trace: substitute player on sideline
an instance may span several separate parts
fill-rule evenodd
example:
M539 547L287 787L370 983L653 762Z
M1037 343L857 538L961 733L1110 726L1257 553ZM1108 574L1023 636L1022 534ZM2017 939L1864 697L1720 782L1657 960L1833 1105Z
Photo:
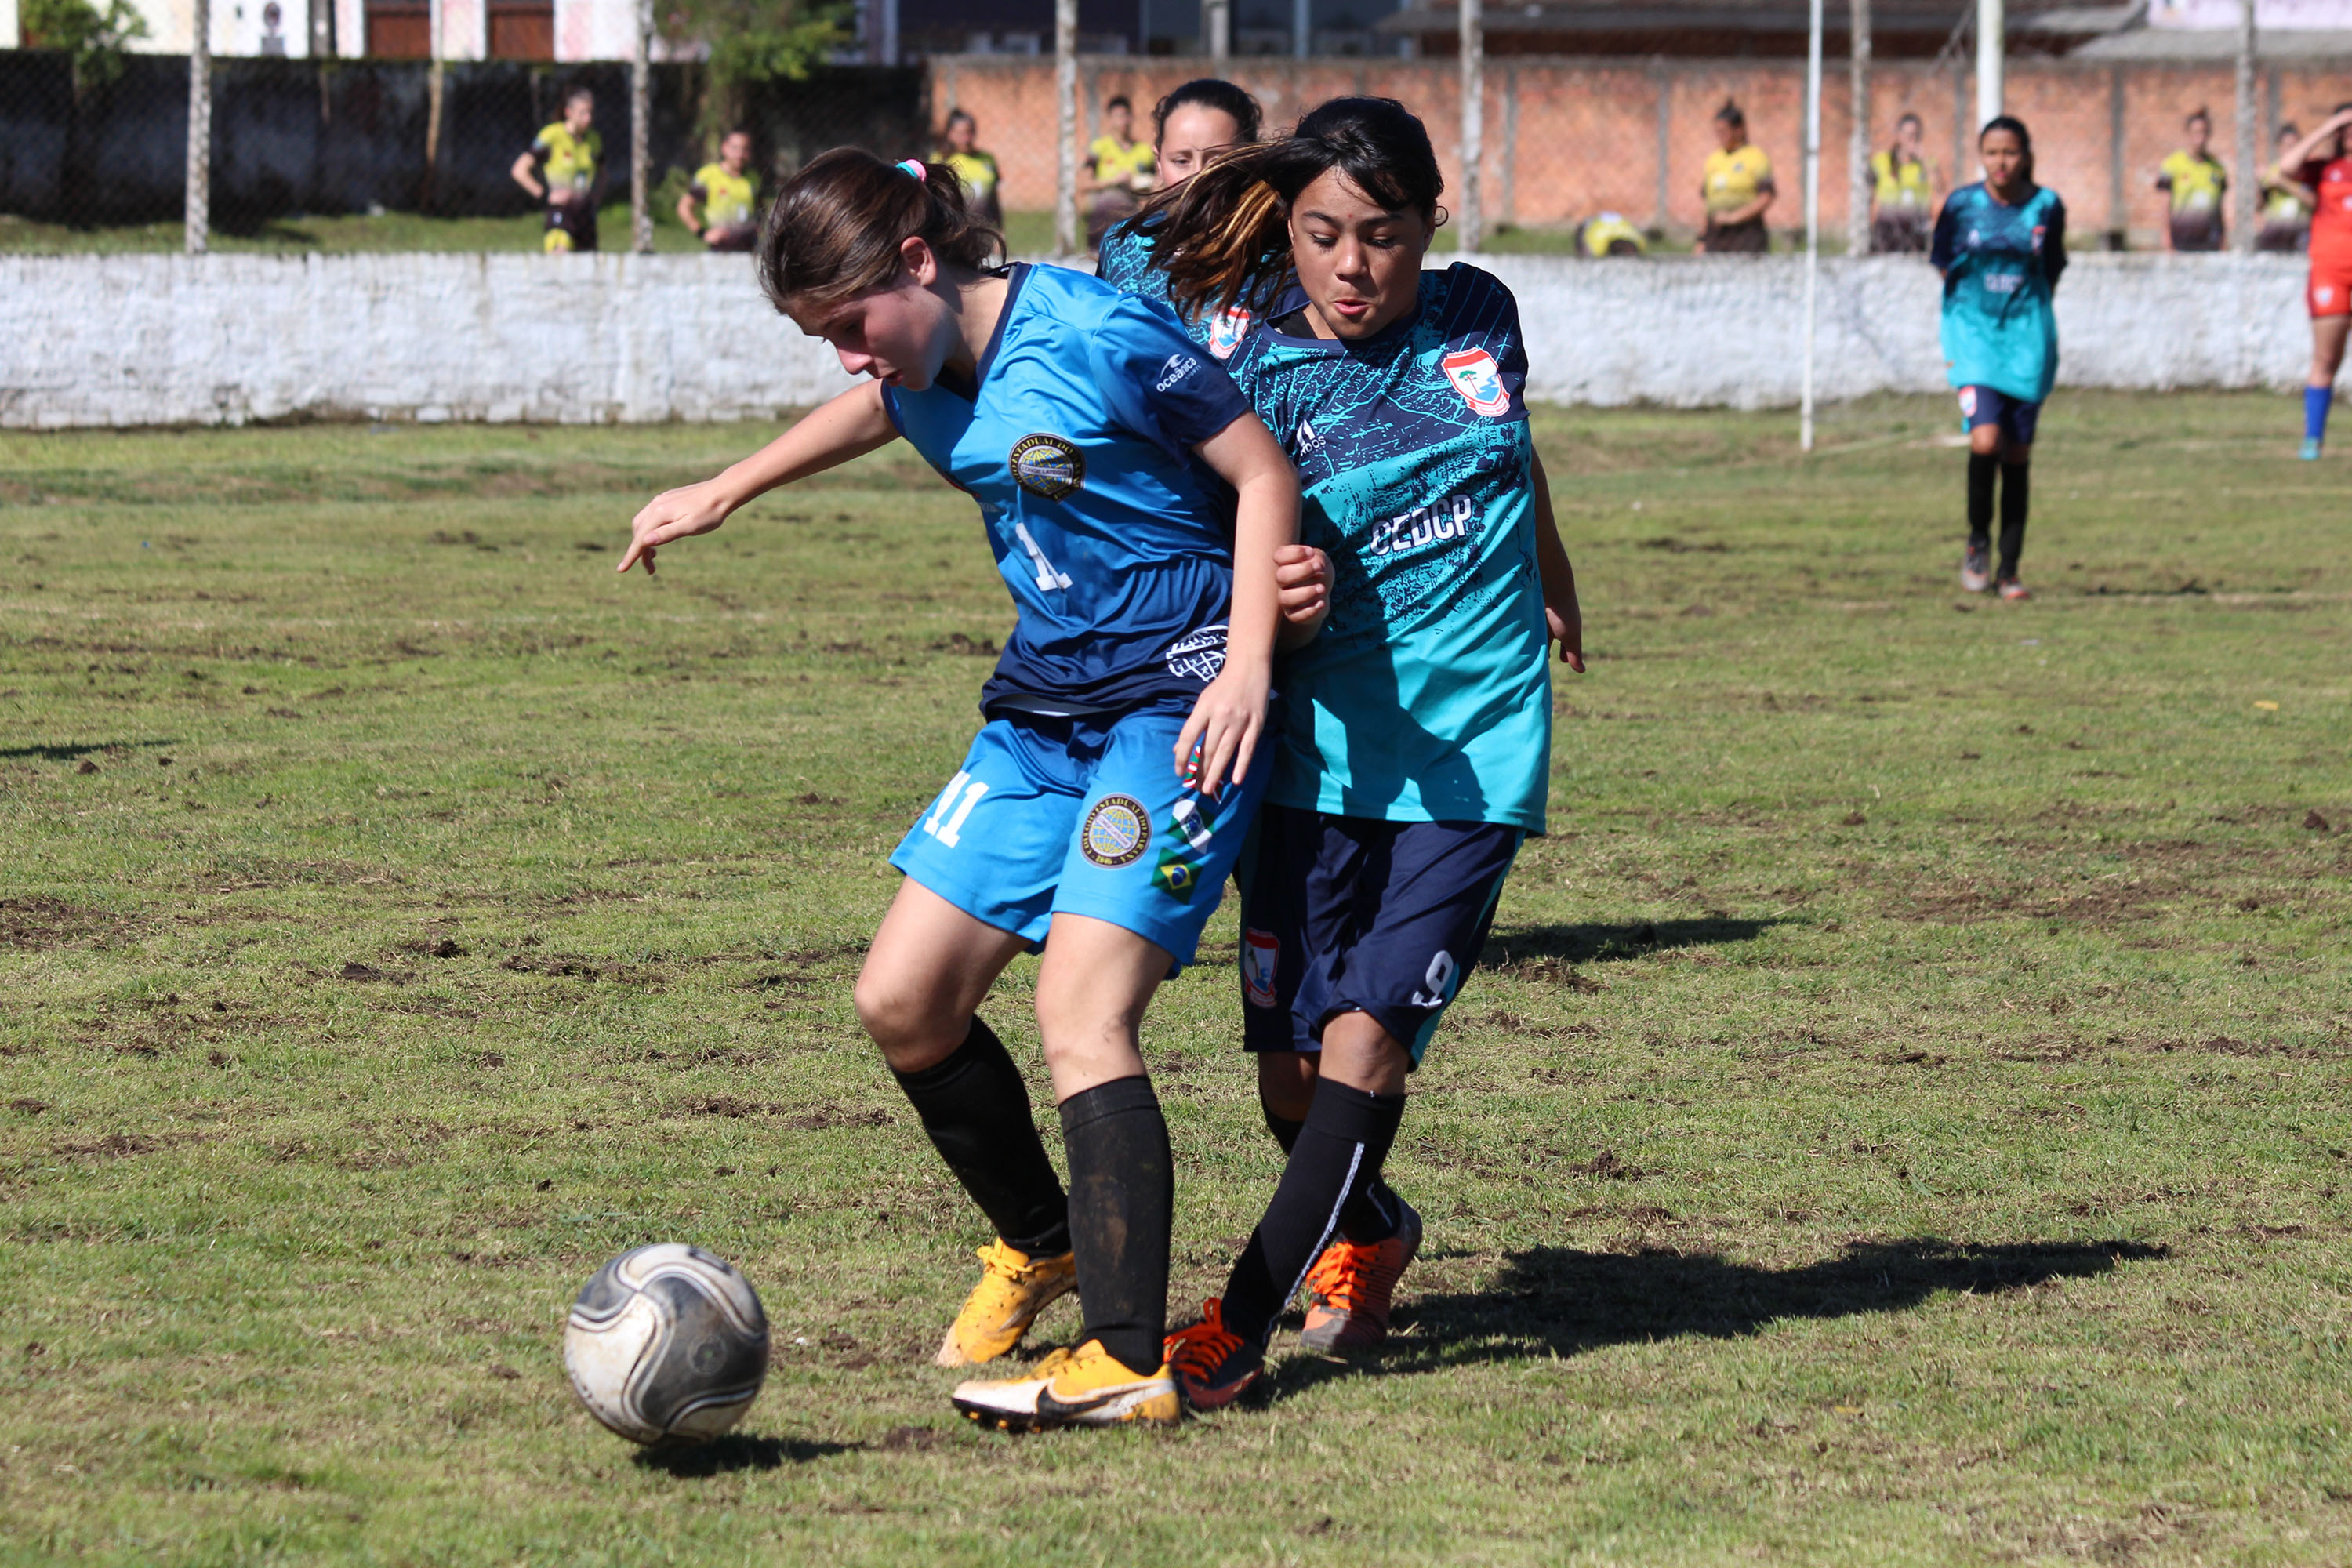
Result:
M1041 1307L1076 1284L1086 1313L1081 1339L1019 1377L958 1387L957 1408L1006 1428L1176 1420L1181 1409L1161 1352L1173 1186L1167 1129L1138 1048L1139 1023L1158 986L1191 957L1271 771L1257 756L1282 607L1272 561L1297 530L1297 476L1230 380L1157 310L1072 270L1022 266L984 271L1002 238L971 216L954 172L839 148L815 159L782 188L762 227L758 265L771 301L871 378L715 479L659 496L638 513L622 571L667 543L715 529L751 498L905 437L950 483L976 498L1019 619L982 700L986 721L956 773L891 858L906 877L873 942L856 986L856 1007L944 1160L998 1230L982 1280L942 1346L942 1363L986 1360L1013 1348ZM1035 1011L1061 1118L1073 1196L1066 1198L1038 1139L1020 1069L975 1010L1005 964L1043 944ZM1231 513L1210 499L1195 458L1234 490Z
M2335 382L2345 356L2348 328L2352 330L2352 103L2343 104L2281 159L2281 168L2315 192L2316 198L2311 223L2307 304L2312 320L2314 349L2305 393L2305 425L2301 458L2317 461L2322 452Z
M1230 81L1211 78L1185 82L1160 100L1153 112L1159 193L1177 188L1225 150L1256 142L1261 130L1261 109L1252 95ZM1097 276L1127 292L1167 303L1167 280L1155 263L1152 230L1162 218L1164 200L1106 234L1097 255ZM1252 322L1248 310L1179 314L1188 332L1220 360L1229 357Z
M1307 541L1328 551L1336 568L1328 626L1281 666L1286 713L1251 861L1242 868L1244 1043L1258 1058L1262 1110L1288 1159L1272 1202L1203 1321L1171 1336L1169 1359L1188 1401L1202 1409L1227 1405L1258 1378L1276 1317L1304 1281L1311 1291L1303 1342L1323 1349L1361 1348L1386 1336L1393 1287L1421 1242L1421 1217L1381 1180L1413 1070L1480 952L1502 885L1524 837L1543 831L1549 771L1549 641L1581 670L1581 616L1522 400L1527 361L1514 299L1499 280L1468 265L1421 271L1440 219L1441 174L1424 126L1397 101L1353 97L1324 103L1287 138L1220 158L1169 204L1160 249L1178 306L1275 305L1276 319L1247 336L1230 363L1235 378L1301 468Z
M756 220L757 178L749 171L752 150L751 133L739 128L721 140L719 159L699 168L676 206L681 224L713 251L750 251L756 241L758 230Z
M596 210L605 184L601 137L593 129L593 94L586 87L574 87L565 97L562 119L543 128L509 170L514 180L536 199L547 203L543 249L547 254L596 250Z
M1987 179L1955 190L1938 216L1928 258L1944 278L1941 341L1970 440L1967 486L1968 538L1960 574L1963 588L1978 593L1995 584L2004 601L2031 597L2018 574L2029 509L2030 463L2039 415L2054 381L2058 350L2053 297L2066 263L2064 205L2056 193L2034 184L2031 138L2022 121L2005 114L1986 123L1978 144ZM1998 574L1988 572L1997 475L2000 527Z

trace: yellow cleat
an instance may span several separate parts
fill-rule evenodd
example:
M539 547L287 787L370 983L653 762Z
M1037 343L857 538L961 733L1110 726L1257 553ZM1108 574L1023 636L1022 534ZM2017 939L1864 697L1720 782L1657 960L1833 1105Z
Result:
M1135 1422L1174 1424L1181 1418L1181 1407L1173 1377L1166 1363L1149 1374L1139 1374L1110 1355L1097 1340L1089 1340L1074 1350L1056 1350L1039 1362L1025 1377L968 1382L957 1387L951 1399L956 1408L973 1421L1014 1432L1066 1426L1109 1426Z
M934 1359L938 1366L951 1367L991 1361L1010 1352L1020 1342L1043 1309L1076 1287L1074 1256L1068 1253L1033 1258L998 1239L977 1252L985 1270L947 1333Z

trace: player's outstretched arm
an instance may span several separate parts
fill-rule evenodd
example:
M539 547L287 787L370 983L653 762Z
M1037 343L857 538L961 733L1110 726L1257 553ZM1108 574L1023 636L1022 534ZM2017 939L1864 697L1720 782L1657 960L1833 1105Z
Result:
M1203 795L1215 795L1227 777L1244 779L1265 722L1276 635L1282 620L1281 593L1276 581L1276 552L1297 542L1299 490L1296 470L1257 416L1246 412L1196 448L1201 458L1237 492L1234 585L1224 666L1196 701L1177 742L1173 763L1181 777L1198 745L1201 763L1194 784Z
M898 434L883 406L880 384L869 381L849 390L807 416L766 447L709 480L662 493L642 509L633 521L633 540L616 569L624 574L641 560L649 574L655 571L656 551L661 544L717 530L736 509L771 489L824 470L887 444Z
M1535 497L1538 563L1549 637L1559 644L1561 661L1580 675L1585 669L1582 644L1582 622L1572 566L1558 533L1548 480L1539 457L1530 456L1530 473Z

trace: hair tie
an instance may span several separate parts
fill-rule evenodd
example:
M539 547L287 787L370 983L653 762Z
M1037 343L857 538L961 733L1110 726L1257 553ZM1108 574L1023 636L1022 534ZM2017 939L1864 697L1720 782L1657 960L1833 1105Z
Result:
M898 162L895 166L915 177L919 182L927 181L927 170L925 165L918 160L908 158Z

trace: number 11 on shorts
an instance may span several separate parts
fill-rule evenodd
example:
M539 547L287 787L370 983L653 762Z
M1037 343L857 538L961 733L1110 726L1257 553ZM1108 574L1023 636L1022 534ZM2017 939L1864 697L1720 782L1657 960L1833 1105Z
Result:
M971 778L968 772L960 771L950 780L922 825L924 831L950 848L958 847L961 829L982 797L987 794L990 786L986 782Z

